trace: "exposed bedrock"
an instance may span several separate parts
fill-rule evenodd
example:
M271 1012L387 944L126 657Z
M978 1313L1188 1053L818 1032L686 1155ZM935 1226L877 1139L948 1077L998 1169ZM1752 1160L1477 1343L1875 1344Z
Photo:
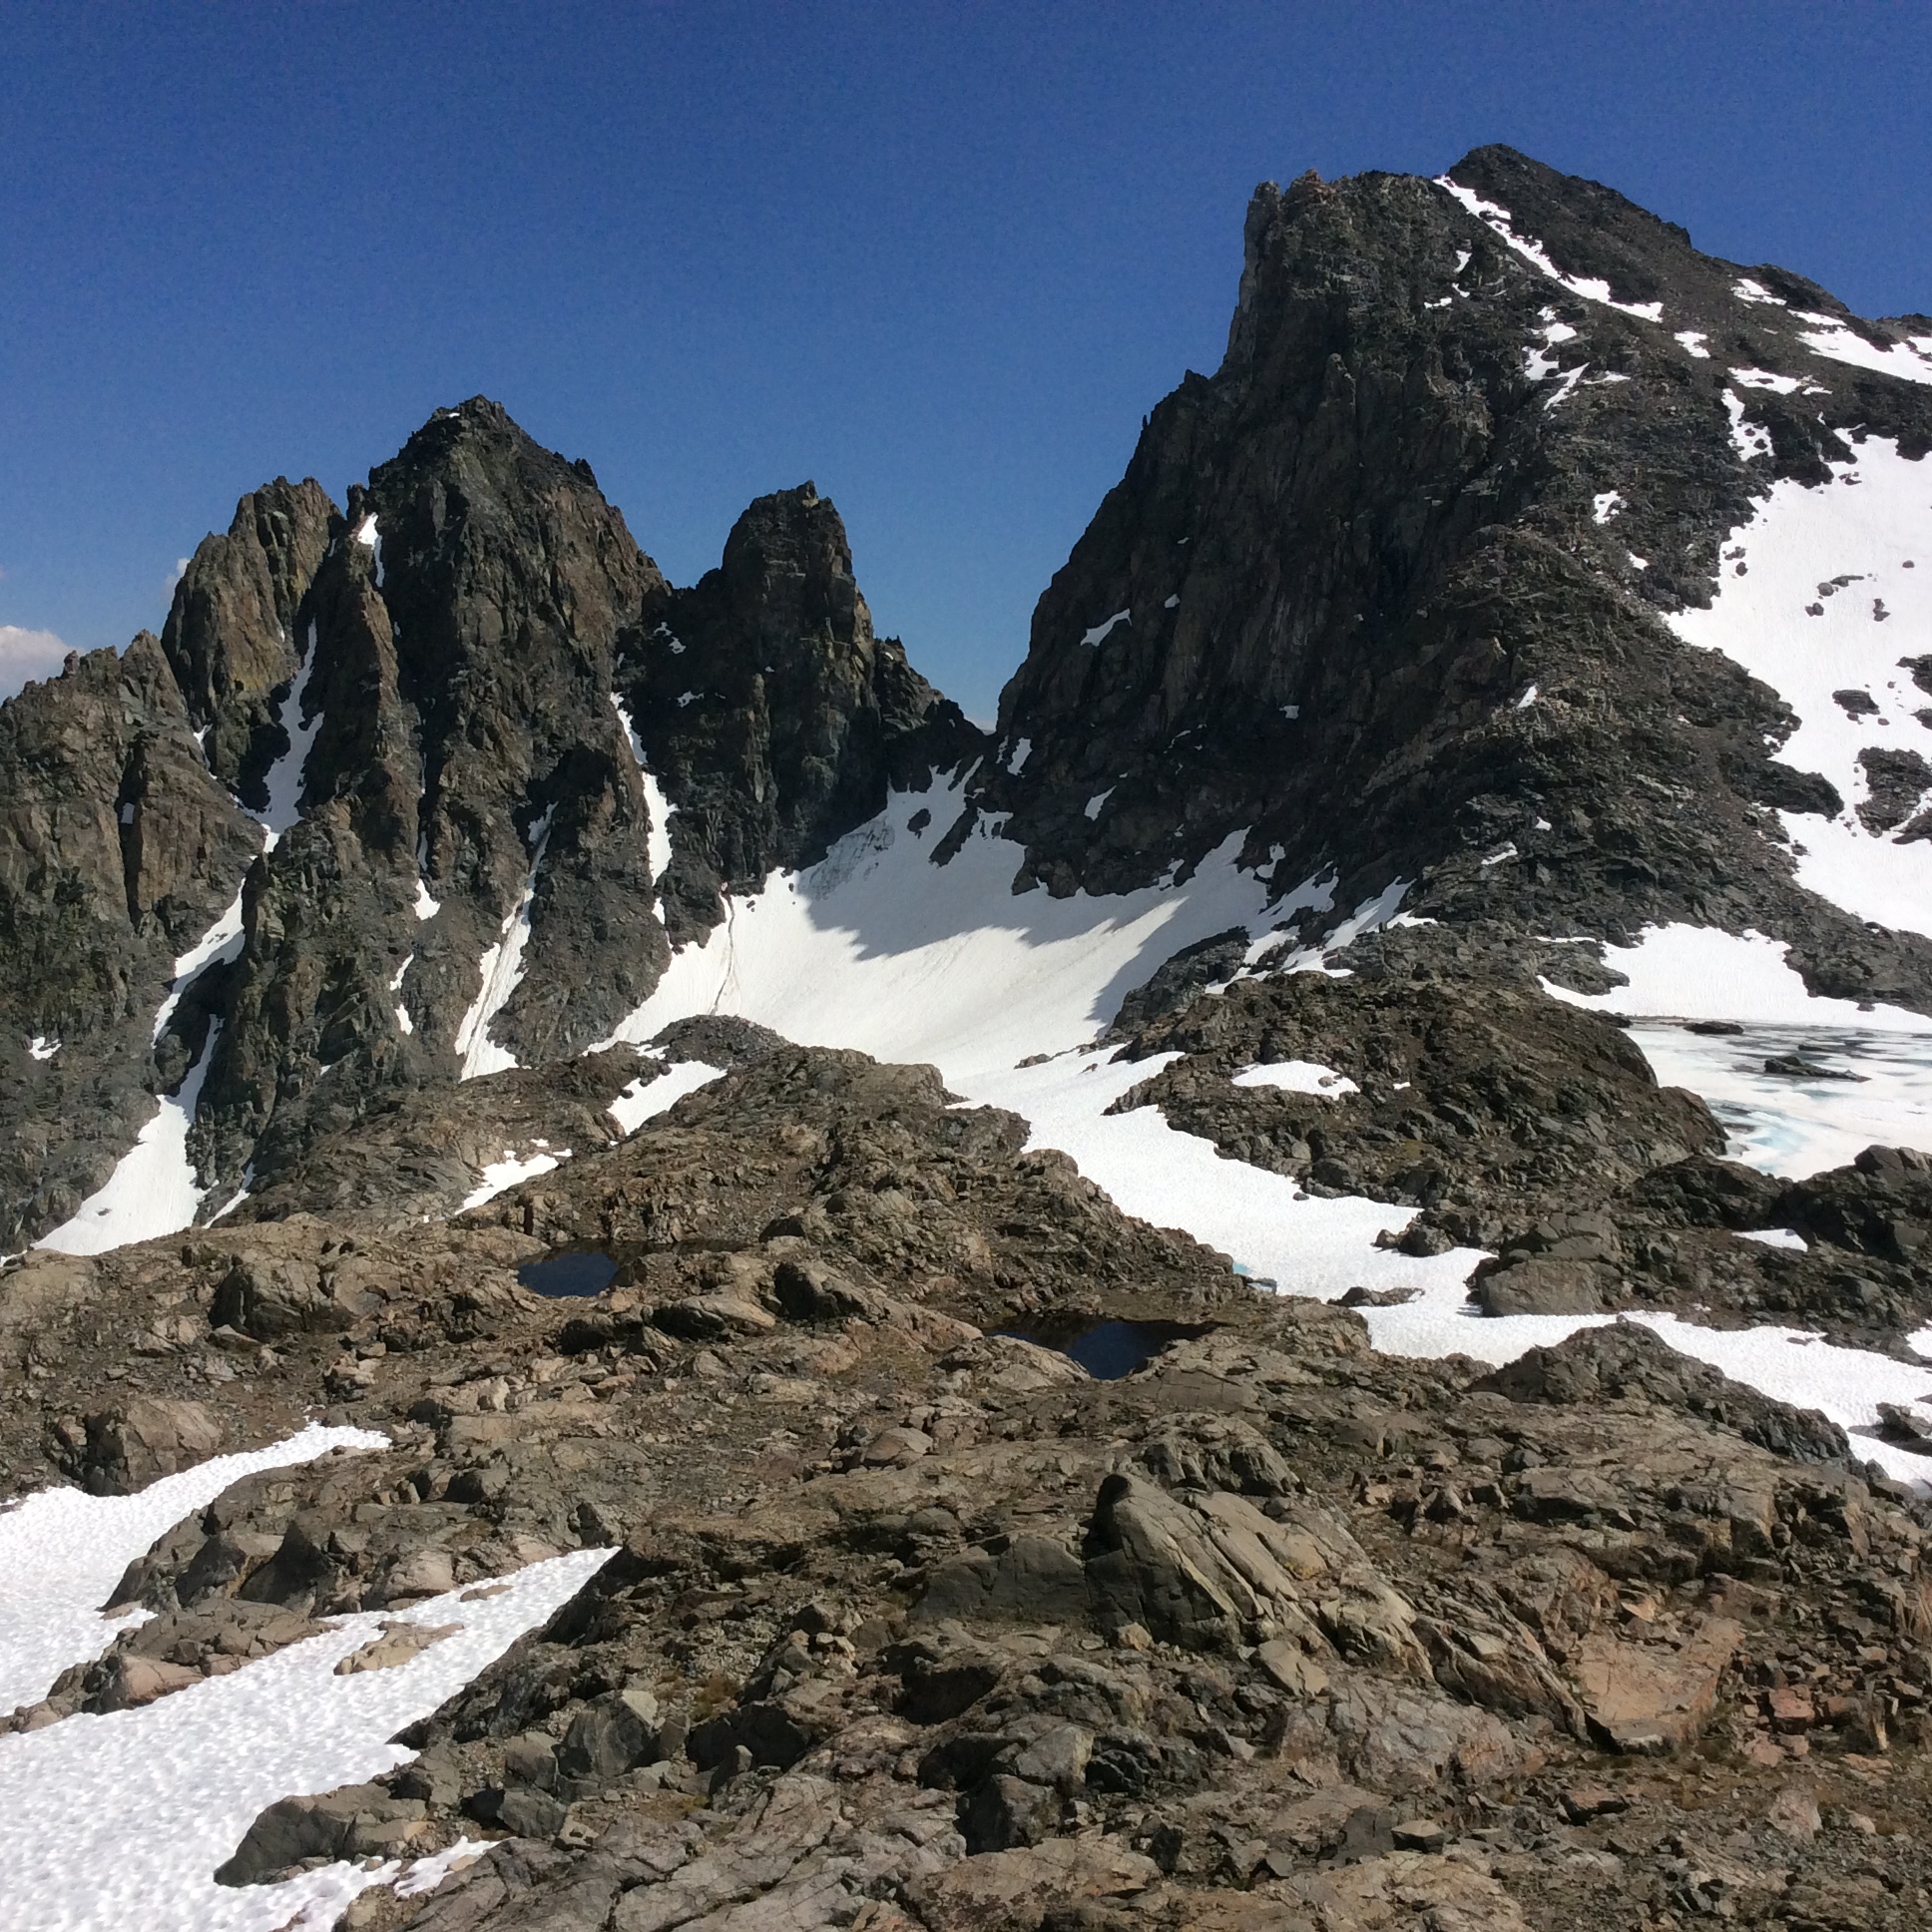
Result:
M220 1882L250 1886L337 1858L412 1859L468 1837L490 1848L424 1899L375 1888L354 1909L358 1927L897 1926L1424 1926L1616 1923L1680 1895L1828 1924L1827 1896L1870 1902L1867 1925L1909 1924L1931 1875L1919 1831L1932 1622L1924 1499L1860 1466L1833 1425L1745 1389L1628 1325L1586 1330L1503 1369L1377 1355L1351 1311L1250 1292L1205 1247L1130 1220L996 1111L951 1107L931 1071L769 1044L658 1121L459 1219L380 1229L298 1213L80 1261L41 1255L7 1275L10 1348L59 1371L5 1387L0 1458L10 1488L57 1470L110 1494L325 1414L387 1433L394 1446L250 1475L155 1540L109 1594L149 1615L9 1719L20 1730L148 1706L322 1633L333 1616L382 1613L335 1675L398 1670L446 1639L470 1602L534 1561L584 1547L610 1556L559 1611L400 1735L409 1760L369 1781L272 1797L220 1859ZM997 1326L1125 1316L1188 1308L1194 1330L1114 1382ZM609 1216L628 1269L603 1295L558 1302L519 1287L514 1269Z
M1875 931L1795 886L1777 806L1802 814L1841 808L1830 782L1778 761L1796 720L1774 693L1721 656L1681 646L1662 615L1711 600L1722 540L1776 475L1820 484L1866 433L1890 435L1912 456L1932 445L1932 390L1817 356L1792 334L1785 300L1890 341L1810 283L1763 268L1777 301L1739 302L1737 266L1697 253L1686 234L1595 184L1561 176L1506 149L1480 149L1452 178L1506 208L1562 273L1607 281L1613 300L1588 300L1526 259L1437 183L1388 174L1260 188L1249 210L1240 296L1220 369L1188 378L1152 412L1130 466L1037 606L1028 656L1001 699L998 753L974 787L981 808L1009 810L1030 871L1054 893L1134 887L1199 858L1235 830L1281 889L1333 869L1337 918L1397 877L1411 882L1411 907L1454 921L1503 920L1521 931L1625 937L1650 920L1774 932L1818 992L1919 1006L1932 1002L1932 945L1916 934ZM1764 440L1748 455L1732 435L1727 390ZM1736 364L1794 372L1776 388L1737 385ZM1660 321L1612 304L1662 302Z

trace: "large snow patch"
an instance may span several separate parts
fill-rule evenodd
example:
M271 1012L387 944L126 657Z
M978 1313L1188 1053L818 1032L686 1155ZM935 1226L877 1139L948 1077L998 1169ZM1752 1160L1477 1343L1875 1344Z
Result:
M1915 752L1932 762L1931 696L1900 662L1932 655L1932 462L1907 460L1892 442L1870 436L1824 485L1775 482L1749 522L1733 530L1722 548L1718 591L1709 609L1679 612L1667 621L1686 644L1720 652L1776 690L1799 716L1799 726L1777 753L1786 763L1827 776L1845 801L1841 815L1782 812L1782 826L1800 852L1796 875L1803 886L1862 919L1932 934L1932 845L1918 837L1900 843L1901 825L1873 833L1856 815L1871 789L1858 757L1865 751Z

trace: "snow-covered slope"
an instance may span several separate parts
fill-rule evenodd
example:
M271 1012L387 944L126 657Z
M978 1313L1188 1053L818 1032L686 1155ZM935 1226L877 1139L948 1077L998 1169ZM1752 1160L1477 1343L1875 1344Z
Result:
M1829 778L1845 804L1837 817L1783 811L1780 820L1798 852L1797 877L1802 886L1863 919L1932 935L1932 820L1916 822L1932 784L1932 461L1904 458L1893 441L1865 437L1822 485L1784 479L1771 484L1748 522L1733 529L1723 548L1717 595L1707 609L1686 609L1669 620L1685 643L1723 654L1777 691L1800 721L1778 753L1788 764ZM1873 776L1893 764L1890 807L1874 796Z

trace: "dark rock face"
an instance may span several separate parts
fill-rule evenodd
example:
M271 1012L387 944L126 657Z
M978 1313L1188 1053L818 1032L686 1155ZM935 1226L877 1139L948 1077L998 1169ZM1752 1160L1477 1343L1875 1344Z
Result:
M1557 1346L1533 1349L1476 1385L1508 1395L1513 1401L1584 1405L1638 1399L1697 1415L1734 1430L1744 1439L1794 1461L1843 1464L1850 1455L1844 1432L1815 1411L1801 1411L1767 1397L1671 1348L1648 1328L1621 1320L1609 1326L1581 1329Z
M350 1128L374 1094L444 1082L461 1072L569 1054L587 1045L648 994L669 955L652 906L649 815L640 775L612 701L614 640L665 583L583 467L539 449L495 404L477 400L439 414L351 500L303 607L314 645L301 693L313 736L299 784L302 813L251 886L231 1024L208 1085L203 1160L221 1173L280 1170L317 1137ZM523 921L522 982L485 1007L480 960Z
M538 448L496 404L478 399L439 413L338 512L315 483L278 480L241 501L229 532L204 541L178 589L164 637L91 659L6 706L0 733L0 808L11 836L0 870L0 933L10 947L0 1097L13 1132L0 1161L11 1242L43 1232L102 1183L151 1111L156 1088L176 1086L215 1036L192 1145L203 1183L226 1200L243 1178L279 1205L443 1199L465 1172L466 1156L422 1145L438 1091L462 1077L576 1056L649 995L670 956L667 937L701 936L721 916L720 889L756 887L773 866L809 862L903 787L976 756L982 737L908 666L898 641L874 639L836 510L807 486L757 502L733 530L722 569L675 594L582 465ZM174 964L234 898L246 873L242 950L186 987L157 1052L145 1037ZM522 1104L461 1109L460 1149L500 1128L585 1125L569 1092L531 1093ZM654 877L654 826L640 749L678 811L667 878ZM346 1148L373 1108L389 1121L372 1142L403 1158L386 1185Z
M877 639L855 580L845 530L833 505L807 484L755 500L732 528L720 569L651 608L652 622L625 642L623 675L640 739L678 814L670 871L664 884L666 919L674 940L707 932L721 918L720 891L755 889L772 869L814 863L833 840L882 809L888 788L922 784L931 771L967 764L985 749L983 735L909 666L898 639Z
M206 732L203 743L210 769L251 808L266 804L261 777L288 737L277 712L299 668L301 649L297 615L339 517L335 507L312 477L295 486L282 478L241 499L228 534L212 534L199 546L177 590L161 642L193 721Z
M1245 267L1225 358L1213 377L1193 374L1153 412L1131 464L1037 607L1028 658L1002 696L998 753L975 789L982 807L1010 810L1032 870L1054 893L1134 887L1243 831L1250 863L1281 849L1271 876L1283 889L1332 867L1338 915L1398 877L1432 916L1612 936L1652 919L1759 928L1786 938L1816 988L1925 1006L1932 998L1932 947L1914 936L1873 933L1793 887L1781 832L1758 808L1826 809L1831 787L1774 762L1794 721L1776 697L1719 656L1681 648L1658 613L1709 601L1722 540L1771 473L1814 481L1861 425L1897 437L1908 454L1932 445L1932 393L1822 360L1730 290L1741 270L1695 252L1682 230L1501 148L1459 163L1452 179L1504 208L1567 275L1606 278L1617 300L1663 302L1661 323L1582 297L1531 264L1438 184L1384 174L1258 190L1247 217ZM1732 444L1723 397L1731 362L1818 375L1829 395L1745 392L1772 459L1748 465ZM1845 312L1811 284L1763 268L1750 273L1815 310ZM1678 336L1692 329L1722 347L1699 358ZM1594 506L1616 485L1627 500L1609 521Z
M543 1068L509 1070L458 1085L438 1084L392 1090L369 1098L353 1125L313 1139L238 1211L247 1221L274 1221L294 1212L322 1213L385 1229L457 1211L476 1186L476 1175L511 1151L580 1155L600 1149L620 1135L608 1107L630 1082L657 1073L661 1066L622 1049Z
M155 1092L179 1083L187 1058L171 1043L158 1067L151 1028L179 955L195 944L234 897L257 848L258 832L204 764L183 699L158 641L144 632L121 657L107 650L72 660L59 678L33 685L0 709L0 1243L13 1248L61 1221L110 1175L116 1158L153 1115Z

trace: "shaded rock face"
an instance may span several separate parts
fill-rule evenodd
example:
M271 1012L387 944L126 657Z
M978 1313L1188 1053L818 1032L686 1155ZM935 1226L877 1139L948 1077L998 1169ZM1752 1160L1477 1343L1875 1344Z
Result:
M496 404L480 398L438 413L338 511L314 482L277 481L242 499L230 529L203 542L179 587L163 638L79 662L0 713L0 936L10 948L0 1069L0 1192L10 1245L44 1232L104 1181L166 1092L208 1053L191 1153L215 1198L296 1174L311 1147L354 1133L371 1108L410 1113L376 1141L405 1156L410 1182L384 1182L344 1144L283 1203L461 1199L467 1155L505 1125L580 1128L603 1113L563 1093L459 1112L461 1159L433 1146L437 1108L408 1101L477 1075L576 1056L650 995L670 957L666 933L701 936L722 916L721 887L756 887L773 866L809 862L903 787L976 754L981 735L909 668L896 640L875 640L836 509L807 486L756 503L731 534L724 566L691 592L675 594L583 465L541 449ZM209 931L246 879L241 943L186 987L158 1044L148 1038L176 959ZM654 823L640 751L678 809L669 878L653 855L672 827Z
M1242 831L1250 863L1281 849L1272 877L1283 887L1333 869L1337 916L1398 877L1435 916L1612 935L1650 919L1760 927L1792 940L1817 983L1883 985L1915 1005L1932 996L1932 951L1916 938L1873 935L1792 888L1790 859L1765 805L1822 811L1833 801L1774 757L1795 722L1778 698L1718 655L1682 649L1658 614L1710 599L1721 540L1771 474L1814 481L1864 428L1897 437L1908 454L1932 444L1932 394L1815 357L1729 292L1741 270L1695 252L1685 234L1595 184L1561 176L1502 148L1460 162L1452 179L1509 212L1567 275L1605 277L1618 301L1663 301L1661 323L1577 295L1522 257L1439 184L1386 174L1258 189L1248 214L1240 297L1219 371L1188 378L1152 414L1129 467L1038 604L1027 659L1001 698L998 752L975 787L982 808L1010 810L1034 875L1056 893L1138 887ZM1817 375L1829 395L1745 391L1748 420L1769 436L1771 460L1748 464L1733 446L1723 396L1732 363ZM1846 313L1809 282L1750 270L1819 312ZM1616 484L1630 500L1607 522L1594 506ZM1721 346L1699 358L1678 336L1692 329ZM1512 842L1515 863L1479 863Z
M708 931L721 918L720 891L755 889L772 869L813 864L833 840L882 809L889 788L922 786L931 771L967 764L984 750L983 734L909 666L899 640L875 638L838 511L809 483L756 500L732 527L721 566L689 591L671 594L624 648L625 689L647 756L678 813L671 866L664 887L666 920L675 939Z
M1793 1462L1843 1463L1851 1459L1844 1432L1815 1411L1800 1411L1727 1378L1721 1372L1674 1350L1649 1328L1622 1321L1608 1326L1579 1330L1556 1346L1535 1348L1475 1385L1505 1394L1515 1401L1570 1405L1627 1401L1650 1402L1705 1418Z
M497 405L479 399L440 413L351 497L297 619L306 629L298 724L313 730L298 790L303 817L276 846L250 890L230 1025L209 1078L203 1160L223 1175L282 1166L316 1136L350 1126L371 1094L581 1049L647 995L669 956L652 907L648 814L641 779L612 701L614 638L665 583L583 467L538 448ZM481 1009L487 951L525 922L522 980L494 1010Z
M339 517L335 506L312 477L295 486L281 478L241 499L228 533L209 535L198 548L176 592L161 643L202 740L210 770L249 806L258 809L267 803L261 779L273 757L287 746L287 733L278 712L299 668L298 613Z
M154 1114L156 1092L178 1083L187 1063L178 1050L157 1066L150 1031L179 953L193 945L234 897L257 848L258 832L204 764L183 700L158 641L143 632L121 657L107 650L72 659L59 678L32 685L0 710L0 1246L12 1248L66 1218L110 1175L116 1158Z

